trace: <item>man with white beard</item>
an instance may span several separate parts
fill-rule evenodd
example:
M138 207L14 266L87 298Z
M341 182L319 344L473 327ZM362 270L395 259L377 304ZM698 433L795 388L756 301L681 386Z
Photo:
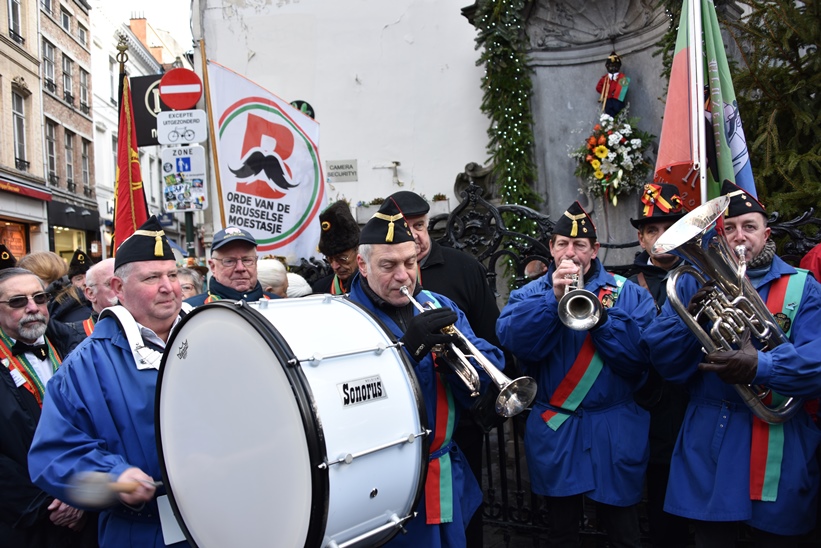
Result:
M0 363L0 420L4 421L0 433L0 480L6 501L3 505L5 516L0 521L0 546L41 546L52 545L59 540L69 546L78 541L86 521L83 511L72 507L50 496L32 484L28 474L27 455L39 417L46 383L61 364L60 341L49 341L45 334L49 318L47 307L48 299L43 282L30 271L20 268L8 268L0 271Z

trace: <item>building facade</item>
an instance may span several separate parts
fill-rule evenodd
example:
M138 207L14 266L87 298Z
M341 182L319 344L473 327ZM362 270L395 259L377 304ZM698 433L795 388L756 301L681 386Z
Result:
M43 104L43 140L46 181L54 197L48 205L49 221L49 248L68 260L77 248L83 250L95 259L100 259L99 220L94 186L95 176L93 158L93 109L91 71L90 5L84 0L40 0L40 52Z
M52 199L52 193L46 184L43 160L42 135L43 108L40 79L39 42L39 2L24 2L20 0L6 0L0 4L0 25L5 27L0 35L0 241L18 258L30 251L48 249L48 205Z

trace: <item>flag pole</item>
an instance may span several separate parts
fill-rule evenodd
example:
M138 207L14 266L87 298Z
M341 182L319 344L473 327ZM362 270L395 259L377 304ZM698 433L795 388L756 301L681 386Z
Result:
M703 28L701 0L691 0L689 5L691 22L689 29L690 74L694 75L695 82L691 82L690 94L691 132L691 149L693 153L694 170L697 175L700 187L700 196L702 204L707 202L706 130L705 117L704 76L703 46L702 44Z
M208 75L207 62L204 39L199 38L203 77L209 133L209 142L212 153L217 191L217 202L219 206L220 220L222 229L226 226L224 209L222 201L222 195L221 179L215 133L214 127L213 112L210 93L210 84Z
M118 51L116 59L119 63L118 94L118 109L118 139L122 137L119 134L119 129L121 126L123 92L125 73L125 64L128 60L126 39L124 35L120 35L116 48ZM117 211L119 194L118 189L120 176L119 171L119 157L115 169L115 178L113 202L111 245L111 257L115 257L117 244L115 240L116 230Z

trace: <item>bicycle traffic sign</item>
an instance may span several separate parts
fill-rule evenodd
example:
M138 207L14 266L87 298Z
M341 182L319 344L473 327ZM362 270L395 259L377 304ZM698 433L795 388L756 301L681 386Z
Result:
M157 113L157 138L160 144L168 145L191 144L203 142L207 139L207 131L206 114L204 110L194 110L168 111Z

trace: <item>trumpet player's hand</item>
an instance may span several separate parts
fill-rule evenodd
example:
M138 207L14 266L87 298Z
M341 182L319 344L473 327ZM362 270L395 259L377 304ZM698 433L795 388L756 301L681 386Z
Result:
M400 339L414 358L419 361L438 344L446 344L457 340L456 335L443 333L442 329L455 323L458 318L457 313L448 308L438 308L425 311L413 317L408 324L406 332Z
M557 300L561 300L567 291L567 287L575 282L573 278L574 275L581 275L580 266L568 259L563 259L558 265L553 274L552 282L554 294Z
M704 362L698 366L703 371L711 371L717 373L721 380L729 384L751 384L756 375L758 359L758 352L750 340L749 332L745 334L742 340L741 348L737 350L712 352L707 354Z

